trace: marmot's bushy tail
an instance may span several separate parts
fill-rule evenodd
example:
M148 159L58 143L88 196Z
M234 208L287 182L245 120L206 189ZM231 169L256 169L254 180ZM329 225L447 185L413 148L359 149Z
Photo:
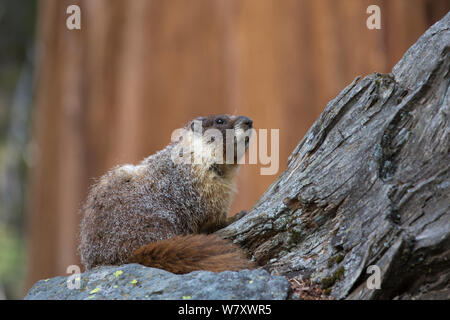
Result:
M197 270L206 270L216 272L231 270L250 269L254 267L253 263L248 260L242 250L229 241L220 238L214 235L208 235L199 234L195 235L178 236L164 240L150 243L134 251L129 260L132 263L138 263L147 266L163 269L176 274L182 274L191 272Z

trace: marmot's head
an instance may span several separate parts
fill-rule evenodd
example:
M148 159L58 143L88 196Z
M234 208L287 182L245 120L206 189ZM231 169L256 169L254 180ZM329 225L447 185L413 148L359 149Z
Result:
M252 133L253 121L249 118L245 116L227 115L210 115L212 116L199 117L189 122L182 134L182 139L178 140L183 142L183 154L193 160L194 163L208 166L208 168L219 169L227 165L235 166L240 158L244 155L248 147L250 138Z

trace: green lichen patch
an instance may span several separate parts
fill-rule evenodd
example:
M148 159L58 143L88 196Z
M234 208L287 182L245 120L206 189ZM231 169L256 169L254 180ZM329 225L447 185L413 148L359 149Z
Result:
M88 293L91 294L95 294L99 292L100 290L100 288L96 288L92 290Z

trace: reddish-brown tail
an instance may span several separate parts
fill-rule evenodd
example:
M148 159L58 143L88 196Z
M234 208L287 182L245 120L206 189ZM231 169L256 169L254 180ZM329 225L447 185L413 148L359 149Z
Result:
M214 235L207 235L200 234L196 235L178 236L169 239L150 243L136 250L128 261L132 263L138 263L147 266L163 269L176 274L182 274L191 272L197 270L206 270L216 272L231 270L250 269L254 267L253 263L246 258L242 250L229 241L220 238Z

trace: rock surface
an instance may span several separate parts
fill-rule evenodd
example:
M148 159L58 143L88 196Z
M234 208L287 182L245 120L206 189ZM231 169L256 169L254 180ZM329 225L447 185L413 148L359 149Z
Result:
M120 266L108 266L94 269L81 274L68 277L57 277L38 281L30 290L26 296L26 300L56 299L63 300L67 299L71 300L128 299L150 299L191 300L199 299L206 300L231 300L236 299L259 300L277 300L286 299L288 295L289 283L286 278L279 276L271 276L266 270L245 270L237 272L228 271L219 273L204 271L198 271L183 275L176 275L163 270L145 267L137 264L129 264ZM79 289L74 288L70 289L70 285L75 285L77 276L79 279Z

